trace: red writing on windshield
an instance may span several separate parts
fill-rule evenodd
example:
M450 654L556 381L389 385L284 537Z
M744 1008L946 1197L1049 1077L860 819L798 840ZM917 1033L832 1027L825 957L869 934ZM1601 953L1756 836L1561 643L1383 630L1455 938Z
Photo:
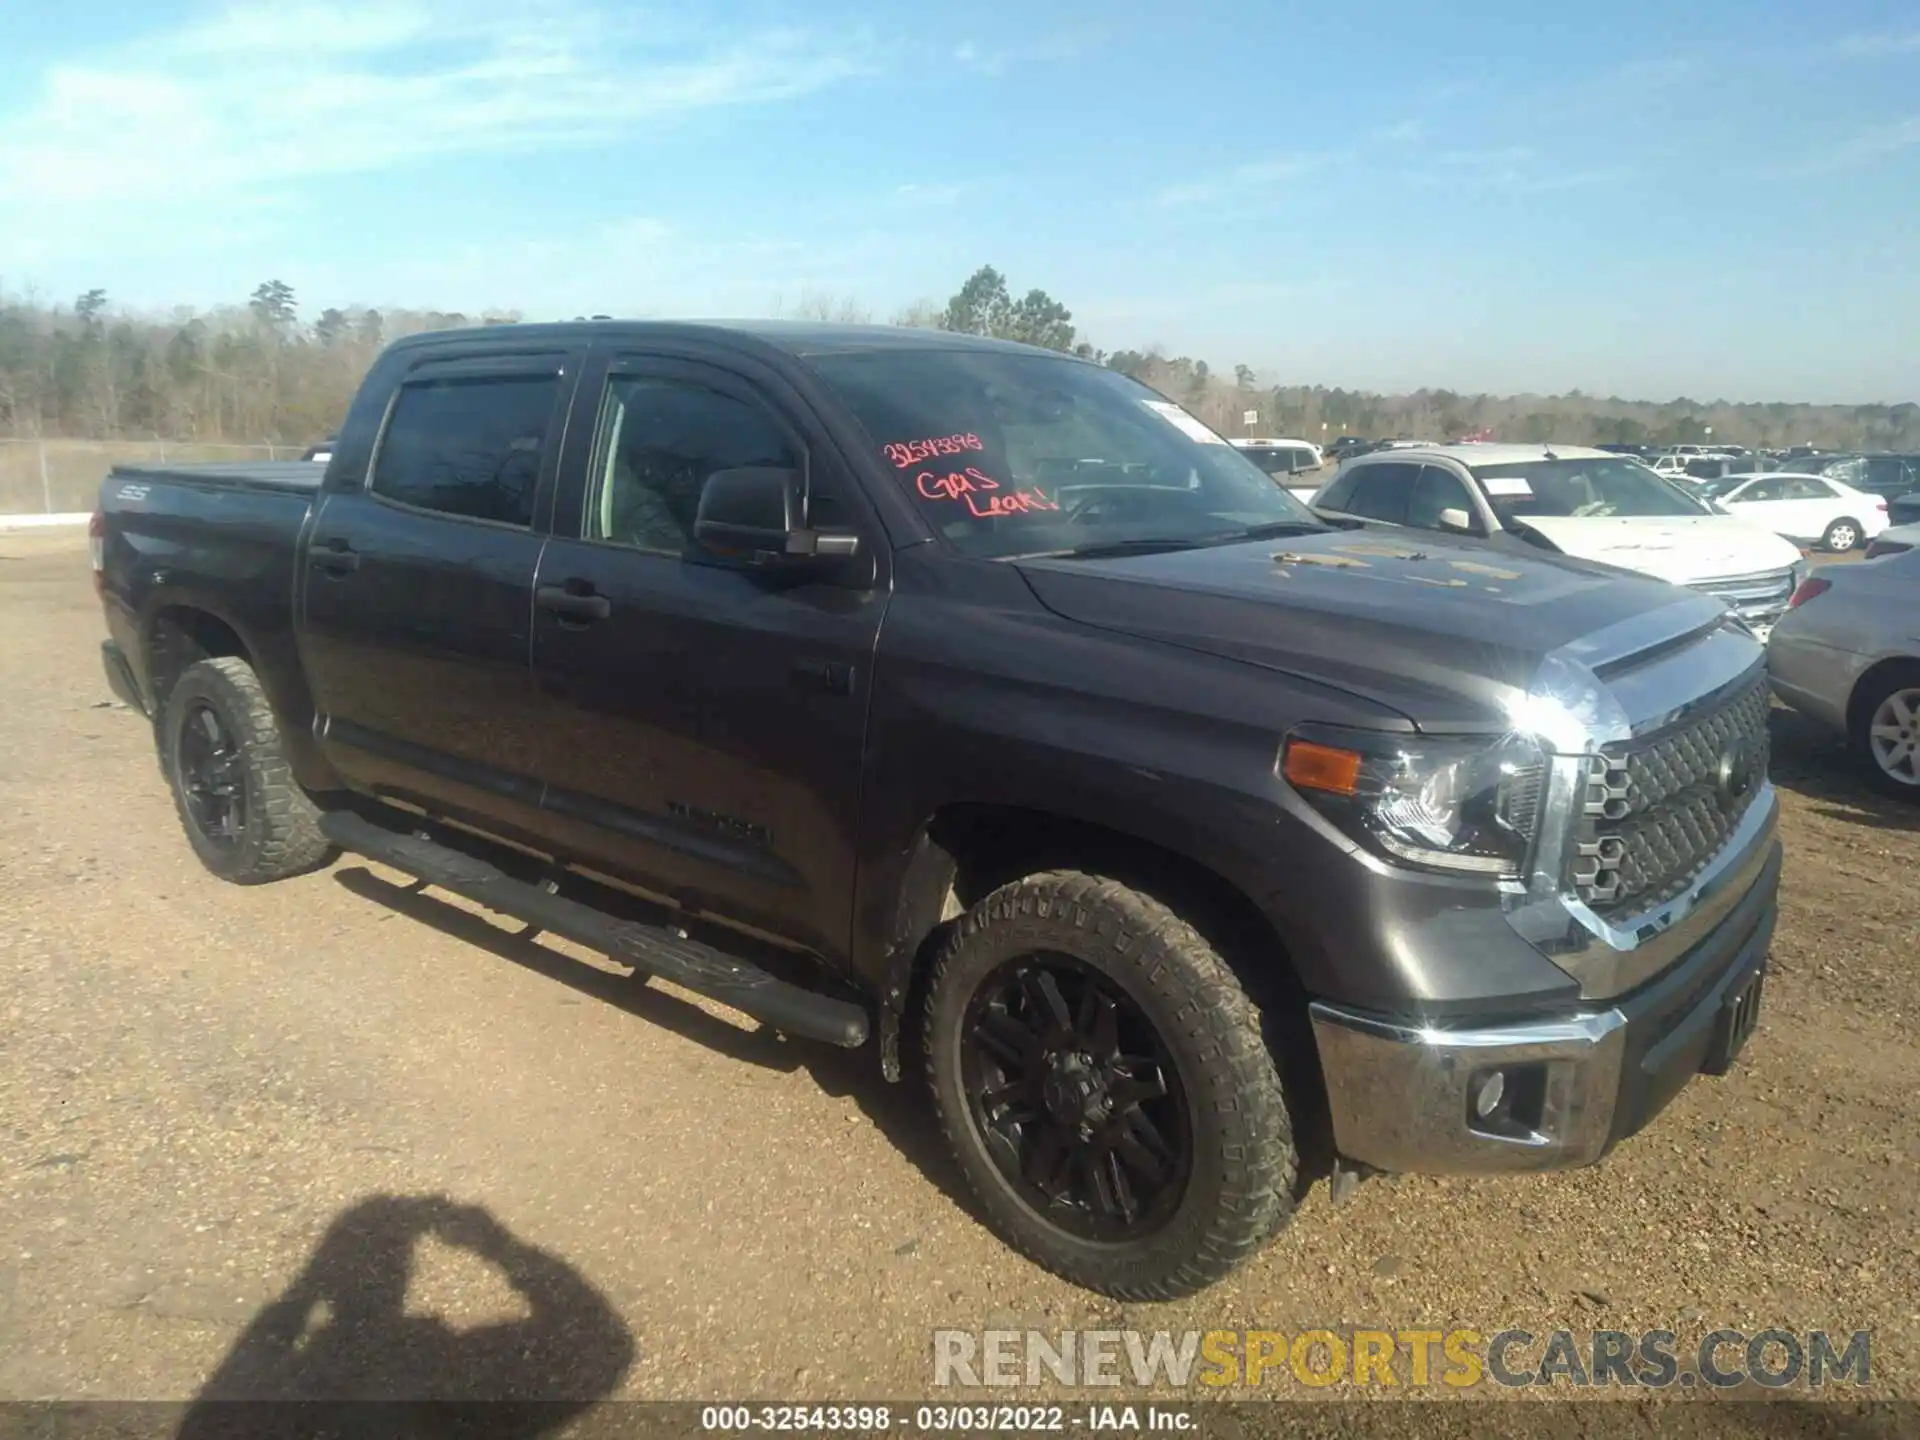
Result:
M916 476L915 485L919 494L927 500L962 500L972 515L979 518L1059 510L1058 504L1037 488L1022 490L1006 490L1000 483L976 468L968 466L965 470L940 474L924 470Z
M925 470L916 477L916 488L922 496L928 499L957 499L977 491L990 491L1000 489L999 483L972 466L962 471L940 475Z
M883 454L900 470L941 456L957 455L969 451L981 451L984 447L980 437L974 432L891 443L882 447Z
M982 496L969 494L965 498L970 512L977 517L984 518L1000 515L1018 515L1036 511L1057 511L1060 506L1037 489L1032 489Z

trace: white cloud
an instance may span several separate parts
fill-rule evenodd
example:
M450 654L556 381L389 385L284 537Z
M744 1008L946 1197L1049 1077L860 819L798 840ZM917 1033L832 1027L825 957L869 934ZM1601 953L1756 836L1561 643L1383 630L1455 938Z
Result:
M1829 51L1838 57L1868 59L1920 52L1920 27L1903 30L1857 33L1841 37L1832 44Z
M1419 119L1408 119L1376 128L1372 133L1373 138L1390 143L1408 144L1421 140L1426 134L1426 123Z
M1105 30L1096 26L1081 26L1013 45L988 47L970 38L961 42L951 51L954 62L985 75L997 77L1018 64L1073 61L1102 40Z
M1859 132L1823 153L1812 156L1790 169L1790 173L1817 174L1857 168L1920 146L1920 115L1876 126Z
M815 91L870 69L874 47L860 38L779 28L698 33L688 27L557 0L414 0L394 6L330 7L248 0L208 19L117 51L54 65L22 108L0 114L0 266L68 240L100 239L102 227L131 237L151 229L163 216L190 217L204 234L231 208L259 207L328 177L385 170L433 157L505 153L608 137L722 107L771 104Z
M906 183L895 188L894 198L897 202L915 209L951 208L961 202L969 192L969 186L959 183Z
M1248 163L1167 187L1157 194L1158 201L1162 206L1176 207L1232 198L1238 195L1265 199L1273 188L1289 181L1307 177L1345 159L1343 155L1322 153L1285 155Z

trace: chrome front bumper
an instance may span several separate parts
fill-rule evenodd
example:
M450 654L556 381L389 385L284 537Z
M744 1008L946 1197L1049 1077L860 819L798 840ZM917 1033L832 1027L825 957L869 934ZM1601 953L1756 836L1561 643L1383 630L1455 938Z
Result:
M1695 1075L1715 1064L1714 1048L1764 965L1774 925L1781 856L1776 841L1752 887L1661 977L1607 1006L1558 1016L1484 1025L1427 1024L1316 1003L1309 1010L1330 1103L1336 1149L1347 1158L1386 1172L1464 1174L1547 1170L1592 1164L1616 1142L1643 1127ZM1487 1120L1475 1114L1475 1098L1494 1071L1513 1077L1501 1107Z

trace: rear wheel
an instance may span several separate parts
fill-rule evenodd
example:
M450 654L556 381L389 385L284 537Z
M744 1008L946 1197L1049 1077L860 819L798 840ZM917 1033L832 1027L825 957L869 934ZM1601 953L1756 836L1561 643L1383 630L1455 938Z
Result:
M1825 550L1835 553L1848 553L1857 546L1861 537L1861 528L1857 522L1849 518L1842 518L1831 523L1823 536L1822 545Z
M302 873L327 862L334 852L318 828L319 812L295 780L282 749L276 720L253 669L242 659L225 657L199 661L183 671L167 696L157 729L161 761L189 842L209 872L239 884L264 883Z
M1279 1071L1263 1039L1260 1017L1233 972L1201 936L1164 905L1117 882L1074 872L1050 872L1004 886L967 912L937 962L929 987L926 1051L930 1082L943 1128L973 1192L1000 1237L1041 1265L1086 1288L1124 1299L1168 1299L1194 1293L1229 1273L1270 1239L1290 1216L1297 1161Z
M1883 792L1920 804L1920 665L1905 665L1873 677L1854 705L1853 746L1868 775Z

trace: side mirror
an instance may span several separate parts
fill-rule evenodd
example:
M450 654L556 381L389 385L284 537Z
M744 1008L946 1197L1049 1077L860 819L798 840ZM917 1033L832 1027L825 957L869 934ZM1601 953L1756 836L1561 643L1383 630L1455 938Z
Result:
M805 478L800 470L771 467L748 467L713 471L703 484L693 527L696 541L706 549L759 566L788 566L815 560L850 557L859 551L859 537L850 533L824 533L805 527Z
M1447 508L1440 511L1438 518L1439 527L1444 530L1472 534L1474 529L1471 516L1468 511L1462 508Z

